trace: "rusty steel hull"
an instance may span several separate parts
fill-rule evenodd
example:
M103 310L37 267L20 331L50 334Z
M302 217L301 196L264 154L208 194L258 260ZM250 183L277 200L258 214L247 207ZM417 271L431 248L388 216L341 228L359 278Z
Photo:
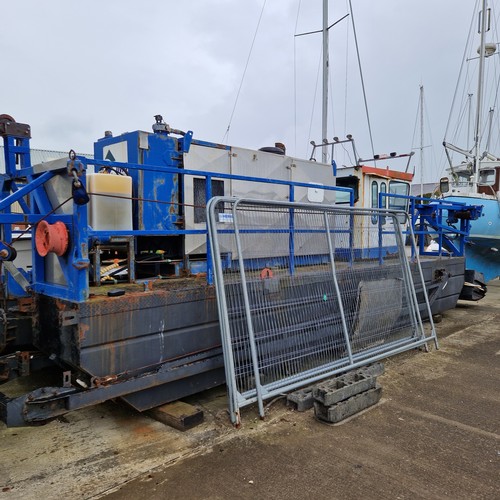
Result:
M105 287L96 287L95 292L87 302L77 303L41 296L37 297L37 312L34 331L34 343L39 350L48 354L55 363L75 371L86 386L95 387L129 381L158 371L169 365L182 366L184 362L190 365L196 360L198 368L190 371L186 380L171 380L167 391L162 379L157 385L153 381L146 390L141 384L124 399L137 409L144 410L214 386L224 382L224 374L215 290L200 280L185 280L155 282L155 290L145 292L143 285L126 285L123 296L113 297L107 296Z
M119 297L96 296L83 303L72 303L44 296L38 298L38 323L35 335L36 346L41 350L53 354L62 362L81 369L93 377L106 378L153 368L169 361L220 348L220 339L215 294L212 287L200 285L187 288L178 286L146 292L130 291Z
M45 421L72 410L119 397L140 412L224 383L225 379L215 289L200 279L156 280L152 290L142 284L124 284L122 296L110 297L106 294L117 287L95 287L88 302L78 303L38 295L32 308L34 345L67 373L68 383L64 386L39 389L14 399L0 398L0 418L9 425L16 426ZM464 258L447 258L423 260L422 265L425 283L429 295L432 315L454 307L463 284L464 274ZM417 290L421 311L427 313L422 290ZM343 272L339 270L339 282L343 287ZM412 265L413 274L417 272L416 266Z
M55 357L60 363L70 365L96 379L111 380L129 375L136 375L175 360L204 353L208 355L221 349L221 344L215 290L201 280L185 279L165 282L155 282L153 291L144 291L141 285L131 285L120 297L108 297L104 288L84 303L74 303L43 296L38 296L38 319L35 329L35 345L42 351ZM463 285L464 273L464 258L429 259L421 263L433 315L455 306ZM422 311L426 313L423 294L419 293ZM412 266L414 275L417 269Z

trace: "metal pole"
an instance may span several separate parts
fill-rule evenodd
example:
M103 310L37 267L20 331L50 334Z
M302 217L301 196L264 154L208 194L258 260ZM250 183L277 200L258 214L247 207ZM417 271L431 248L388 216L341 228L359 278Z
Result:
M466 149L469 150L470 139L471 137L471 132L472 112L472 98L473 94L469 93L468 96L468 119L467 138L467 142Z
M353 357L345 313L340 288L338 283L335 263L334 248L331 239L331 231L329 221L329 213L325 211L323 212L324 218L325 229L328 245L332 277L333 281L341 317L342 327L348 356L350 364L353 364Z
M323 0L323 77L322 100L322 139L323 143L327 142L327 122L328 114L327 110L328 104L328 70L329 66L328 25L328 0ZM322 150L322 161L327 164L327 150L323 145Z
M476 123L474 147L473 151L474 153L474 176L473 180L474 188L477 184L479 175L479 153L481 134L481 124L482 104L483 88L484 70L485 48L485 37L487 13L487 0L482 0L482 11L480 14L480 36L481 34L480 43L479 74L478 81L477 103L476 116Z

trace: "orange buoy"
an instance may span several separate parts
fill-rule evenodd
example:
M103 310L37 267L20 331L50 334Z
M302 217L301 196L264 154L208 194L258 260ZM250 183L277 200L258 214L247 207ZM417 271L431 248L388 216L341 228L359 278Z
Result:
M61 257L67 250L69 241L68 232L64 223L60 221L50 224L45 221L41 221L37 226L35 234L35 241L36 249L40 256L45 257L48 253L52 252Z

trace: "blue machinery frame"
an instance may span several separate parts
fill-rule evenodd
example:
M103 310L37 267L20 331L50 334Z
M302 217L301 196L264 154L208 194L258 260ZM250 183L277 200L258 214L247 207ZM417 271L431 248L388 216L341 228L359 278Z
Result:
M204 234L207 238L207 279L211 284L213 277L207 230L187 230L176 228L177 218L170 215L167 208L163 209L162 229L152 227L123 231L97 231L88 226L87 206L73 203L72 214L55 214L42 185L57 175L67 175L75 171L86 189L85 173L90 167L125 170L136 181L140 171L150 176L151 184L154 188L156 178L177 179L168 190L179 189L178 180L190 175L205 178L205 200L212 199L212 179L232 180L289 186L289 200L294 201L294 192L296 187L312 187L309 183L218 173L180 168L183 153L188 152L191 143L220 148L222 146L200 141L192 141L192 133L188 132L176 145L172 144L166 152L173 152L168 162L173 166L130 163L91 159L79 156L67 161L66 170L48 171L41 174L36 173L30 163L29 146L29 139L22 139L22 144L16 144L14 137L4 137L6 156L6 173L1 176L2 196L0 203L0 223L4 227L3 239L5 248L10 247L14 236L9 224L20 223L34 226L42 220L52 223L62 221L69 230L70 247L64 256L58 257L67 285L63 286L50 283L45 276L42 257L33 249L33 268L31 277L31 290L36 293L76 302L83 302L89 298L89 242L93 240L105 243L117 237L158 236L179 236L191 234ZM169 207L180 202L177 192L175 199L154 199L152 189L143 194L147 203L164 204ZM330 186L321 186L324 190L349 192L351 206L354 203L352 189ZM151 210L145 211L143 220L153 220L152 226L160 225ZM22 215L11 213L11 207L14 202L19 202L24 212ZM9 279L10 289L18 295L22 294L14 282ZM26 185L18 185L15 179L26 178ZM20 168L17 168L16 155L21 157ZM29 205L23 201L28 196L32 199ZM156 140L156 134L148 137ZM137 218L133 224L137 227Z
M89 268L91 245L128 241L136 248L137 240L143 237L182 237L191 234L202 234L207 238L206 262L207 280L210 285L214 276L207 229L182 229L178 208L184 200L184 178L189 175L205 179L205 200L212 200L212 179L231 180L288 186L289 201L294 202L297 187L313 187L313 183L307 183L184 169L182 160L192 144L227 150L228 146L193 140L191 131L176 139L167 133L148 134L153 151L138 151L139 132L127 134L128 162L122 162L71 155L69 159L58 163L56 170L39 171L39 167L31 165L29 142L30 134L29 126L0 120L0 136L4 138L6 170L0 177L0 226L2 230L0 245L0 260L8 271L7 290L10 298L34 297L55 299L46 302L50 305L61 299L68 312L79 307L85 309L90 290ZM182 359L166 357L153 367L141 365L140 370L130 370L127 365L127 352L123 350L125 373L119 383L108 383L105 377L88 391L71 384L71 373L64 376L69 384L54 389L53 407L46 406L47 398L43 388L14 400L4 401L0 393L0 417L12 425L47 419L70 410L112 398L138 394L154 387L164 392L162 385L170 383L177 377L199 376L204 381L207 371L221 368L221 356L217 348L198 354L196 341L183 340L192 351ZM79 202L83 199L81 187L86 188L86 172L98 171L102 168L125 170L134 180L132 198L144 200L142 215L134 209L134 229L122 231L97 231L89 226L87 206L78 204L72 194L61 200L57 208L49 198L44 186L58 175L68 179L79 189ZM68 230L69 246L67 252L57 258L66 285L55 284L46 273L45 258L39 255L35 246L35 238L31 238L32 270L15 269L15 250L11 244L24 232L34 235L37 224L43 220L51 224L62 221ZM431 230L440 232L453 243L457 241L446 231L445 222L454 218L464 222L473 215L459 216L464 207L442 219L429 213L428 205L415 203L415 207L433 224ZM289 259L291 270L302 262L294 250L294 222L292 209L289 228L290 234ZM349 232L351 245L349 249L341 249L345 260L363 250L354 248L352 231L348 228L330 228L336 232ZM99 336L105 321L104 314L101 321L86 317L86 322L96 328L95 337L106 345L109 340ZM0 380L2 376L2 364L16 370L20 360L12 353L6 362L0 358ZM96 143L96 153L102 157L103 148L119 138L104 138ZM349 192L351 206L354 202L352 189L322 185L321 189ZM147 349L145 344L142 351L134 351L134 358L146 359ZM62 325L60 334L64 336L73 327L68 315L68 325ZM464 241L468 225L461 226L456 237ZM29 225L25 231L13 231L13 223ZM384 259L384 248L366 257ZM24 278L24 288L12 275L19 271ZM238 263L228 255L224 265L238 267ZM70 201L72 208L61 214L58 208ZM87 357L92 347L86 344L78 346ZM17 202L24 213L13 213L13 206ZM132 258L128 274L135 275ZM77 364L77 370L86 371L85 365ZM387 231L380 217L380 231ZM143 184L143 191L138 191L139 178ZM412 215L412 223L419 224L418 219ZM34 320L38 312L30 310ZM149 403L150 393L143 396ZM463 242L455 246L463 250ZM56 328L60 318L54 318ZM90 361L99 362L100 357ZM25 317L31 322L29 314Z
M482 214L482 205L470 205L438 199L432 199L420 197L385 193L379 193L379 207L384 207L388 204L391 209L391 199L397 198L407 200L411 226L417 239L419 255L436 256L447 255L461 257L465 255L465 248L470 230L472 220L477 220ZM426 243L426 236L437 240L439 250L428 250ZM415 249L412 247L412 258L415 254ZM382 226L380 231L384 232Z

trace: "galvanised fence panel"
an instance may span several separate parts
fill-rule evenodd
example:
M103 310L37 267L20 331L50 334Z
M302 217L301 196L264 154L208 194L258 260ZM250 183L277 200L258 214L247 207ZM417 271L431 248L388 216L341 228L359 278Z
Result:
M239 408L258 401L260 416L264 416L264 400L332 375L424 344L436 337L432 321L427 333L422 322L400 226L401 213L378 209L368 210L329 205L318 205L231 198L213 198L208 205L210 239L212 248L231 417L235 424L239 424ZM419 287L425 288L421 272Z

